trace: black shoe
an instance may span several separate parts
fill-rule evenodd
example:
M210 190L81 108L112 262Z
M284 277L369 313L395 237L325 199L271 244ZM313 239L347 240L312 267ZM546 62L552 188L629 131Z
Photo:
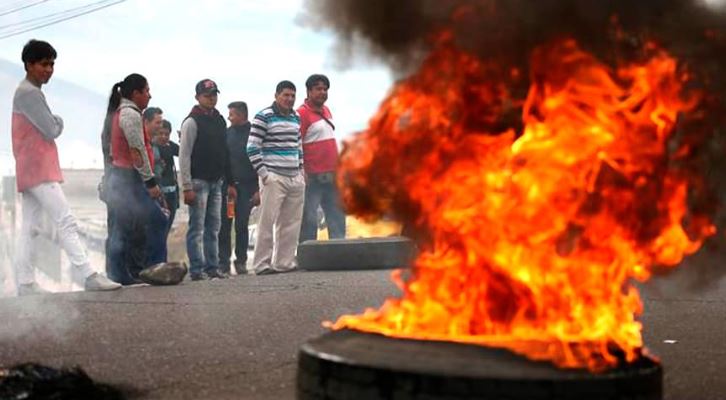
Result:
M207 272L207 275L209 280L216 279L227 279L228 275L218 270L212 270L214 271Z
M235 261L234 263L234 267L237 274L238 275L243 275L248 273L248 272L246 268L246 260L244 261Z
M208 279L207 275L203 272L201 273L194 273L190 274L190 277L192 281L197 281L204 280Z
M261 276L262 275L271 275L280 273L280 272L271 268L266 268L258 272L257 270L255 273L255 275Z
M221 265L220 264L219 271L225 274L229 274L230 272L230 265Z

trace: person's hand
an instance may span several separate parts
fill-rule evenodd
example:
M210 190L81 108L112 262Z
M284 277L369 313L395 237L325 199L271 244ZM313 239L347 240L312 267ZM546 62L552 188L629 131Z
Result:
M191 206L194 204L196 197L196 193L192 190L184 190L183 195L184 193L184 203Z
M228 186L227 192L227 196L229 200L234 201L232 202L236 201L237 196L237 192L234 186Z
M154 199L161 197L162 193L160 187L157 185L154 186L150 188L147 188L147 190L150 196Z
M259 206L261 202L260 197L260 192L258 191L254 193L250 200L250 202L253 207L255 206Z

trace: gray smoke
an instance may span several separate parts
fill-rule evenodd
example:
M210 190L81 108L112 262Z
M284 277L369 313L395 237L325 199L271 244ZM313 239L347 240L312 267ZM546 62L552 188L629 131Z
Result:
M52 296L29 296L9 299L4 299L3 314L0 315L4 321L13 321L0 325L0 343L10 343L30 337L37 337L50 339L57 341L65 337L78 322L81 315L77 308L61 304Z

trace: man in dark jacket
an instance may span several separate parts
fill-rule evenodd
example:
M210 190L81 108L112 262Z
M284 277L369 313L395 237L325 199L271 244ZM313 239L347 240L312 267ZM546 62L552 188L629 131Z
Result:
M195 90L198 104L194 106L189 115L181 124L180 168L184 202L189 206L189 228L186 241L190 265L190 276L192 280L223 278L228 277L219 268L218 237L221 222L220 218L222 205L222 188L225 176L231 183L231 172L229 166L229 154L226 142L226 124L224 119L215 107L218 99L218 89L216 83L207 78L197 83ZM228 194L232 199L236 198L236 192L233 185L228 188Z
M223 206L221 218L222 222L219 239L220 270L228 274L230 270L231 246L231 226L234 219L235 235L235 258L234 265L237 275L246 274L247 251L249 243L249 237L248 228L250 213L253 206L259 203L258 179L246 152L246 148L251 125L248 119L248 108L245 102L238 101L228 104L230 126L227 130L227 144L230 156L231 173L237 195L236 201L229 201L223 189Z

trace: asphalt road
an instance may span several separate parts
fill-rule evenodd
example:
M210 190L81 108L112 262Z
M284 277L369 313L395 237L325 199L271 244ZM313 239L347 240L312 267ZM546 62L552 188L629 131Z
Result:
M356 272L303 272L259 277L245 276L223 281L185 283L174 287L137 287L110 293L68 293L29 298L0 299L0 361L6 366L21 362L33 361L55 366L81 365L94 379L135 389L143 399L294 399L295 393L296 357L300 344L325 332L320 323L345 313L358 312L368 306L378 306L385 297L398 293L385 271ZM661 358L665 369L665 399L726 399L726 285L711 278L706 286L700 285L697 291L682 290L677 277L662 280L645 288L644 336L650 349Z

